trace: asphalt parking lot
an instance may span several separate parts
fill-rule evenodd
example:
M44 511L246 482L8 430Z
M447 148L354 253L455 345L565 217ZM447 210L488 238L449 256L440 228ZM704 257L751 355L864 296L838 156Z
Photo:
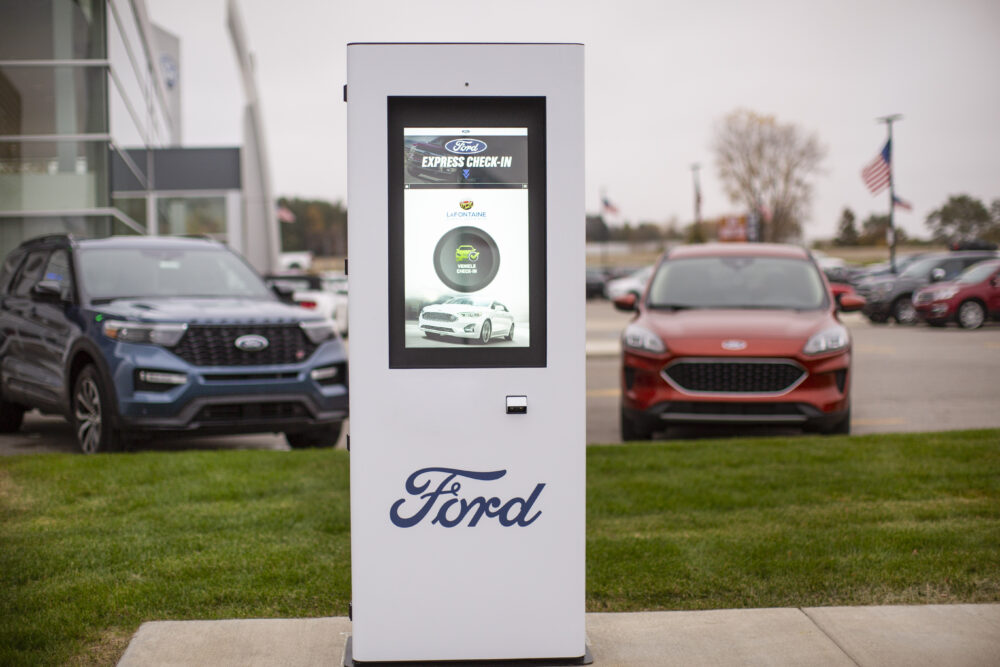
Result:
M860 314L842 316L855 340L852 433L909 432L974 428L1000 428L1000 325L989 325L977 331L963 331L953 326L943 329L920 326L872 325ZM619 443L618 410L619 334L631 315L615 311L606 300L594 300L587 303L587 443ZM61 418L28 413L20 433L0 436L0 455L13 454L78 451L71 427ZM283 437L275 434L161 439L137 444L136 449L148 451L179 449L288 449ZM794 429L738 427L669 430L668 437L796 434ZM342 434L338 447L345 446Z

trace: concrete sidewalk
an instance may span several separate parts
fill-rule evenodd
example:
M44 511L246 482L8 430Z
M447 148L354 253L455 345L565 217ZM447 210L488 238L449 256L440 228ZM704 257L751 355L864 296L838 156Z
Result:
M586 615L588 640L595 666L728 666L777 665L911 667L925 665L997 667L1000 663L1000 604L759 609L680 612L594 613ZM347 617L292 620L162 621L142 624L119 663L119 667L209 665L213 667L238 667L343 665L344 646L352 627Z

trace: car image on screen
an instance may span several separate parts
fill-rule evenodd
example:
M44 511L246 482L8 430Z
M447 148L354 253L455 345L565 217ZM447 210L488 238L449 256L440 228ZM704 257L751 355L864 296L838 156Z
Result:
M427 338L446 337L454 337L466 342L474 340L486 345L494 338L512 341L514 336L514 318L506 306L498 301L480 297L461 296L452 298L443 303L428 305L421 309L419 316L419 328Z

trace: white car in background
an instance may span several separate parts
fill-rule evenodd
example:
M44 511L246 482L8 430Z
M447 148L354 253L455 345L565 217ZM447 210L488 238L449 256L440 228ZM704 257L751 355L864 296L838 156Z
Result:
M328 271L321 274L323 284L323 288L334 296L335 306L335 315L334 319L342 336L346 337L348 333L348 279L346 275L340 272L332 271Z
M281 292L290 295L292 301L298 305L320 313L334 321L336 330L343 336L347 334L347 320L346 297L341 301L337 294L326 289L322 278L318 276L305 274L275 274L264 276L265 281L273 290L276 286Z
M510 341L514 335L514 317L504 305L498 301L478 297L458 296L439 304L431 304L421 309L419 316L419 329L429 338L441 336L457 337L465 339L475 339L484 344L497 337Z
M609 281L605 284L605 294L608 299L612 301L627 294L634 294L637 302L645 290L647 284L653 271L654 267L653 265L640 269L628 275Z

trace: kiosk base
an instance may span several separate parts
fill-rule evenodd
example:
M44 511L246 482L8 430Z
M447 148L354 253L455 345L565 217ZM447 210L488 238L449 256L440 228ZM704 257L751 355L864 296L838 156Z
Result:
M368 665L374 667L419 667L423 665L436 665L443 664L449 667L563 667L592 664L594 660L589 647L585 645L585 655L576 658L520 659L440 661L370 662L358 662L353 659L353 637L348 636L346 643L343 663L343 667L360 667Z

